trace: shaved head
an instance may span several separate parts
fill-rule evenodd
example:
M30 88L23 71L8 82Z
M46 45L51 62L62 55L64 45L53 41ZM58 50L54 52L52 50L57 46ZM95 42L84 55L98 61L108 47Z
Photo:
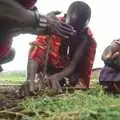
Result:
M88 23L90 19L91 15L91 9L88 4L84 3L86 2L78 1L73 2L70 6L69 6L66 17L66 23L72 25L75 29L80 30L78 29L83 29Z

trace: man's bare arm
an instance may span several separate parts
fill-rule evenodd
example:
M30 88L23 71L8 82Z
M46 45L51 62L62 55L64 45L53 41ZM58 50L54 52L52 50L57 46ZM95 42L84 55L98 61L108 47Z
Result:
M15 1L11 0L0 0L0 19L4 19L14 21L14 24L18 26L16 27L24 27L22 26L26 27L33 26L35 25L35 19L34 12L30 10L28 10L23 7Z
M56 78L53 80L58 80L58 81L71 74L75 69L77 64L81 58L83 54L84 53L79 51L83 51L86 45L87 47L89 43L89 42L86 38L81 46L80 44L76 50L75 54L69 66L65 68L62 72L55 74L49 77L51 78L48 79Z

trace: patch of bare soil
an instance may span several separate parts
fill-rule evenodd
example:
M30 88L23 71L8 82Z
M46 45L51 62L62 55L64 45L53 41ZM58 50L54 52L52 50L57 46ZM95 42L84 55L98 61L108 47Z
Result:
M17 85L0 85L0 110L2 110L13 107L17 106L20 101L23 101L21 99L17 98L15 94L16 90L20 89L19 88L19 86Z
M17 120L21 120L21 119L24 115L25 114L21 114L20 111L24 109L23 106L22 106L18 103L22 102L23 99L18 99L20 98L16 97L16 92L20 87L20 85L0 85L0 120L15 120L13 119Z
M16 92L20 87L20 85L0 85L0 120L15 120L13 119L17 120L21 120L24 116L35 116L35 113L33 112L26 112L24 107L21 105L19 104L25 99L21 99L16 96ZM49 92L51 93L48 95L52 96L56 94L54 92ZM41 91L42 92L38 94L40 95L43 95L44 91ZM38 96L34 96L35 99ZM40 113L41 115L41 112Z

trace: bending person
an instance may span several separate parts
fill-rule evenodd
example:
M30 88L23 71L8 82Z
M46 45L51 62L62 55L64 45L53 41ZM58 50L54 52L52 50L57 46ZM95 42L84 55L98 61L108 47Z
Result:
M75 35L68 39L63 39L57 36L53 35L51 37L52 40L51 47L48 58L47 83L48 81L47 85L51 88L57 91L61 91L61 87L63 87L66 83L65 77L66 79L67 77L70 86L72 86L76 88L83 89L89 88L90 82L90 77L95 55L96 49L96 43L93 37L89 28L88 29L88 25L91 15L91 10L89 6L85 3L80 1L74 1L69 7L67 13L64 18L61 19L64 21L68 24L72 26L73 26L76 31ZM45 56L46 46L48 40L47 36L41 36L41 35L37 37L37 38L33 43L33 47L30 49L28 62L27 75L27 81L35 81L35 77L36 73L44 72L43 71L44 64L43 59L44 54ZM39 83L43 83L41 86L44 88L44 80ZM51 16L56 19L55 16ZM34 91L33 89L30 91Z
M116 39L118 40L114 40L104 51L102 55L102 59L104 62L105 66L103 67L101 72L100 75L99 81L100 83L107 91L113 93L111 92L116 93L120 93L120 39Z

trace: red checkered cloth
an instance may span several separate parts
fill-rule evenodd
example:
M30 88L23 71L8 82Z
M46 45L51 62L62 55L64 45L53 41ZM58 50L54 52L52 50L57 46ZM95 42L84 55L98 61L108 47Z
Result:
M59 53L61 44L61 39L58 37L54 35L50 36L52 37L42 36L38 36L37 39L32 43L35 44L37 44L37 46L35 45L34 50L30 53L29 57L32 59L34 59L38 61L40 65L43 65L44 64L43 61L45 54L47 46L47 43L50 37L51 40L52 38L51 42L51 46L50 50L51 49L48 56L48 61L56 68L64 68L65 64L61 61L60 52Z

